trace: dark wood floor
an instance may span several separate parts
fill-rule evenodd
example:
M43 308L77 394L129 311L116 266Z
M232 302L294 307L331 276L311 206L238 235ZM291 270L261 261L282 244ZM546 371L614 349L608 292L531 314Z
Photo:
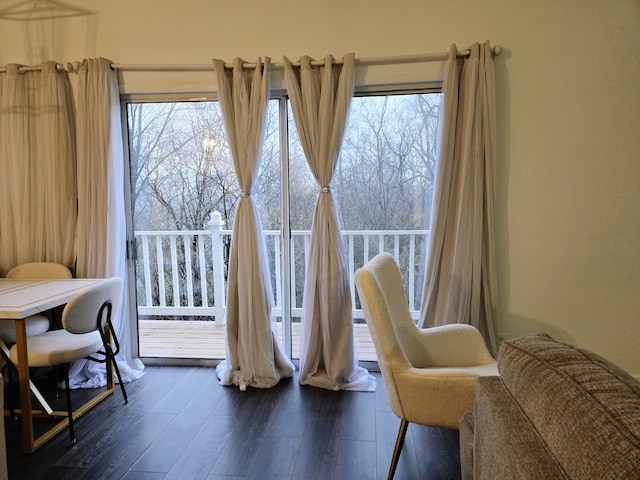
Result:
M380 374L376 393L335 392L299 385L297 375L268 390L249 389L243 392L236 388L219 386L213 368L155 366L147 367L142 378L126 385L130 401L124 406L119 390L76 422L77 444L69 447L66 430L31 455L21 454L20 422L5 418L10 479L22 480L55 479L217 480L222 479L382 479L386 477L399 422L388 407ZM395 479L460 479L458 431L411 425L408 432ZM84 395L84 391L73 391L77 395Z

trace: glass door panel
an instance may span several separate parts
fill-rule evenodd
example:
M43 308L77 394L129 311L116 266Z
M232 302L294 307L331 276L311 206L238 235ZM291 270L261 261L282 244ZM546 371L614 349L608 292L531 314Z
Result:
M135 236L135 282L141 357L212 359L224 359L224 324L228 258L235 210L240 194L217 101L130 102L126 104L128 127L133 227ZM339 210L351 282L354 327L360 360L375 360L375 353L365 324L353 280L353 272L380 251L388 251L396 257L404 276L404 285L414 318L418 319L426 258L426 250L436 157L435 148L440 94L371 95L354 98L341 152L331 186ZM311 173L300 144L285 95L270 100L260 168L252 194L260 215L269 263L273 294L273 315L279 340L294 360L300 355L300 330L311 223L319 187Z
M404 275L404 284L414 319L418 319L424 274L436 155L435 146L440 94L378 95L354 97L339 160L334 173L331 189L337 204L343 230L343 238L351 282L354 330L360 360L376 360L374 348L365 323L353 279L354 271L378 253L384 251L392 253L397 260ZM308 250L313 212L319 188L307 165L293 121L289 123L290 217L291 221L292 295L293 346L299 345L299 324L301 320L306 258Z
M127 104L132 216L135 241L135 284L138 315L139 352L141 357L222 359L225 355L224 330L226 283L232 227L240 192L234 171L219 104L215 101L131 102ZM252 196L257 204L265 235L271 267L272 285L276 304L282 289L278 276L281 253L280 162L277 103L271 101L261 167Z

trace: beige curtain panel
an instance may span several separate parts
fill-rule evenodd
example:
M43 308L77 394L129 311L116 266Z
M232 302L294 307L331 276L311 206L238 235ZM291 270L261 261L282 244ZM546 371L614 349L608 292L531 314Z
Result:
M222 385L236 385L243 390L248 386L258 388L273 387L280 379L292 376L295 368L291 361L283 352L277 340L272 310L273 296L261 224L251 192L259 168L260 156L263 143L266 111L269 95L270 58L266 57L263 64L258 58L257 67L251 70L243 69L243 61L239 58L234 59L232 71L226 70L222 60L214 59L213 64L218 86L218 94L235 170L241 192L233 225L229 264L227 292L226 341L226 359L217 366L217 374Z
M78 198L77 257L76 276L84 278L102 278L119 277L124 280L125 292L120 310L113 313L112 322L122 348L117 358L117 363L124 383L142 376L142 364L127 358L129 297L127 293L126 238L124 180L124 165L120 102L117 73L111 69L111 61L103 58L85 59L78 73L77 96L77 158ZM93 388L106 385L106 370L104 364L82 360L74 363L69 373L71 388Z
M117 74L111 69L109 60L95 58L85 60L78 74L77 144L78 170L78 229L77 248L78 252L77 277L105 277L126 275L125 257L124 168L119 96Z
M54 62L43 62L40 71L19 73L16 65L6 65L6 72L0 74L0 265L0 275L4 276L10 268L18 264L34 261L47 261L61 263L73 269L75 261L76 201L76 167L74 101L67 72L58 72Z
M37 261L62 263L74 271L77 277L105 277L118 276L126 280L124 193L124 166L119 94L116 74L105 59L84 60L78 76L77 91L77 120L74 114L74 96L67 72L58 71L54 62L42 62L40 71L18 73L16 65L8 65L5 73L0 73L0 210L0 274L4 275L15 264ZM83 361L74 364L70 373L72 388L94 387L106 384L106 373L103 365L92 363L86 368ZM126 358L126 305L112 320L122 347L118 362L125 382L141 376L141 364L131 367L132 360Z
M333 390L375 390L375 378L357 364L352 319L351 291L337 208L331 189L331 181L337 164L354 87L354 53L344 56L342 65L335 65L333 56L326 56L323 66L312 66L310 56L300 58L300 67L294 70L290 60L284 56L285 78L296 126L308 164L318 184L319 190L313 217L304 292L300 362L300 383Z
M495 258L494 201L496 127L494 67L490 45L486 43L470 46L470 55L462 61L456 57L455 45L451 47L443 82L443 100L441 109L436 179L431 218L429 253L423 296L420 326L424 327L454 323L470 324L479 329L492 353L496 354L496 327L497 287Z

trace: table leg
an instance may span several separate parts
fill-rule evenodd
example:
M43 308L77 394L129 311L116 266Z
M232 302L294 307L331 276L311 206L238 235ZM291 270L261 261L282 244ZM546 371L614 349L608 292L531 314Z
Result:
M17 349L18 365L17 365L19 380L19 386L21 409L21 417L23 436L23 451L26 453L33 453L34 449L34 440L33 423L31 403L31 392L29 378L29 372L27 348L26 323L24 319L15 319L16 339L15 349Z
M45 413L49 415L53 414L53 410L46 400L42 395L33 382L29 380L30 389L34 399L38 405L39 408ZM0 338L0 347L1 353L7 363L8 362L13 368L13 365L10 359L10 351L6 344ZM33 404L32 409L33 411Z

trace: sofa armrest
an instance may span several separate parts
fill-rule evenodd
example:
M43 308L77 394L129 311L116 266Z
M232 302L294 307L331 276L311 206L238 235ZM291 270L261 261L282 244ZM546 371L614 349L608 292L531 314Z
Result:
M4 422L4 415L0 415L0 479L4 479L8 478L8 474L6 452L6 444ZM4 412L4 388L3 379L0 374L0 411Z
M546 334L533 334L503 342L500 353L499 366L502 382L522 411L534 425L541 438L571 478L592 478L602 480L639 478L640 466L640 384L608 361L590 352L555 340Z
M461 474L461 480L473 480L473 457L474 449L473 445L474 441L474 416L472 412L468 412L461 417L459 431L460 458Z
M499 377L478 377L474 415L474 440L473 467L475 480L510 480L514 479L525 480L565 480L570 478L548 449L535 428L522 412L517 404L503 385Z

